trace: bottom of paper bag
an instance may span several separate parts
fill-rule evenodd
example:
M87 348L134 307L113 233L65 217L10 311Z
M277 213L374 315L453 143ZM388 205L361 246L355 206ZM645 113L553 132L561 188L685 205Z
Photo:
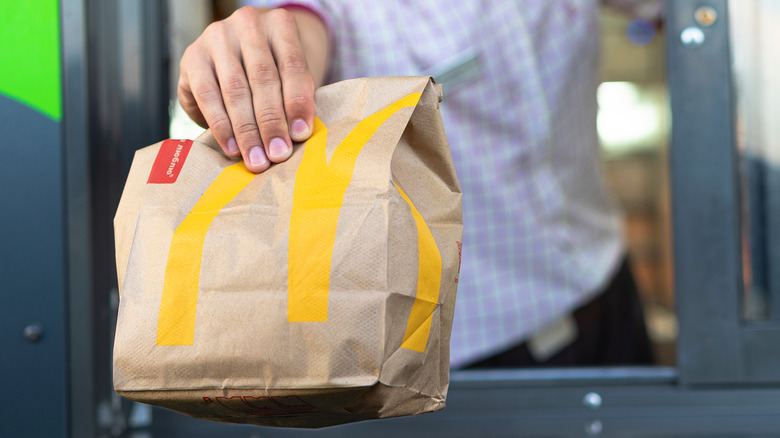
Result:
M240 389L210 390L128 391L118 391L122 396L135 401L164 407L193 417L222 422L284 427L318 428L365 420L431 412L442 409L445 404L444 399L435 399L415 393L407 388L394 388L379 383L371 386L308 390L262 390ZM389 410L382 407L390 400L394 402Z

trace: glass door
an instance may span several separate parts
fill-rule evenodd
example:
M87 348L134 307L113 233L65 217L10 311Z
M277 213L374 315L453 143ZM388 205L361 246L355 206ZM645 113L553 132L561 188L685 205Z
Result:
M780 18L780 5L770 1L727 2L723 1L693 2L668 2L668 27L670 34L668 48L670 90L673 116L671 160L673 199L677 303L680 323L679 354L679 375L683 384L772 383L780 381L780 313L777 308L780 303L780 270L776 269L779 245L777 221L780 204L777 165L780 148L776 134L780 125L776 121L780 89L777 81L780 63L773 47L777 34L773 21Z

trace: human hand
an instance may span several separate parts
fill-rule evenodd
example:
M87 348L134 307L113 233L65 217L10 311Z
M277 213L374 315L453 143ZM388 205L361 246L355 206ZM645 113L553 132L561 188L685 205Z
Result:
M235 157L242 156L247 168L254 172L262 172L272 164L286 160L292 154L292 141L304 141L311 136L314 117L314 96L315 80L319 86L325 71L328 45L326 28L318 18L307 11L261 10L250 7L243 7L224 20L212 23L194 43L187 48L182 58L178 86L178 97L183 109L199 125L210 128L219 145L228 156ZM308 60L313 60L315 65L310 69Z

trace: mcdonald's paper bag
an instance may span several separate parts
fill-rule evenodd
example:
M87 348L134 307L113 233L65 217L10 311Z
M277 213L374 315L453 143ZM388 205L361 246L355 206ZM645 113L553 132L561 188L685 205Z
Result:
M137 151L115 219L117 262L121 296L114 351L114 385L117 392L130 399L165 407L197 417L226 422L299 427L319 427L367 419L424 413L444 408L449 376L449 340L456 292L462 224L460 191L438 109L440 90L428 77L352 79L317 90L314 134L305 144L296 144L291 159L255 176L239 160L226 158L209 132L194 140L167 140Z

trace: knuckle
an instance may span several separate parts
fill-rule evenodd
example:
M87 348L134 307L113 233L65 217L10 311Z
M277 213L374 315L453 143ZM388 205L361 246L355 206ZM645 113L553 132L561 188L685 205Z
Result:
M276 66L270 63L257 63L250 68L249 72L249 79L255 84L262 86L267 86L279 84L278 70L277 72Z
M308 72L308 66L304 57L299 54L291 54L284 57L280 62L280 69L284 72L289 73L304 74Z
M190 110L194 108L199 108L193 97L190 93L180 87L177 91L177 95L179 102L180 106L189 114Z
M215 132L222 135L227 138L231 131L231 126L230 121L226 115L220 114L212 117L208 124L211 129Z
M243 23L254 22L257 17L257 10L250 6L243 6L235 11L231 16Z
M268 12L268 17L274 24L288 28L297 26L294 15L289 11L283 8L278 8Z
M196 68L199 64L203 57L202 48L201 44L197 41L191 44L185 49L179 62L180 74L183 74L191 69Z
M258 128L257 125L251 122L243 122L237 124L233 128L235 134L238 135L243 136L257 132Z
M204 31L203 34L204 37L209 38L220 37L224 35L226 31L226 24L222 21L215 21L208 25Z
M180 73L177 84L177 89L178 93L189 93L189 84L185 77Z
M240 99L248 97L250 94L249 86L244 78L238 75L230 75L223 81L223 85L227 99Z
M180 69L183 69L187 64L189 60L193 55L193 51L197 50L194 48L195 44L196 43L192 43L185 49L183 53L179 63L180 67Z
M314 106L314 102L313 97L305 94L297 94L285 98L284 102L285 108L292 112L302 112L307 109Z
M196 86L194 90L194 94L203 102L212 102L219 99L219 93L217 89L208 84L201 84Z
M284 118L281 112L274 108L264 108L266 109L256 112L256 117L258 124L262 131L266 131L278 129L284 122Z

